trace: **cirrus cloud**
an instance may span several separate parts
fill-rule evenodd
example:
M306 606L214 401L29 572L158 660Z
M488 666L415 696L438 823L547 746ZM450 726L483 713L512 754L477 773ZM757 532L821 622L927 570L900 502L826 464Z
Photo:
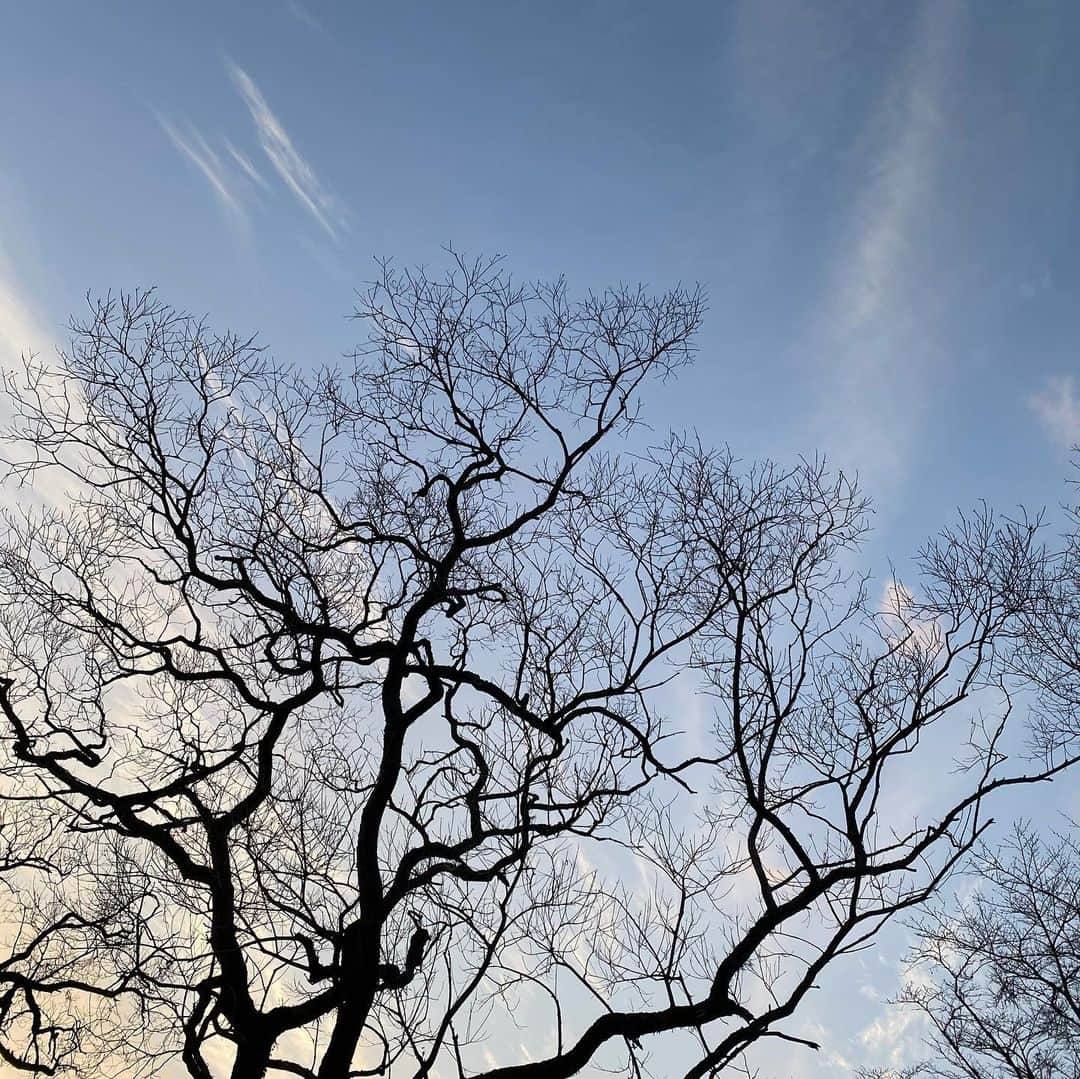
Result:
M236 64L230 63L228 67L230 76L248 109L256 128L261 147L274 169L302 206L334 240L338 239L340 231L347 227L346 216L336 198L324 188L314 170L298 151L285 128L250 75Z

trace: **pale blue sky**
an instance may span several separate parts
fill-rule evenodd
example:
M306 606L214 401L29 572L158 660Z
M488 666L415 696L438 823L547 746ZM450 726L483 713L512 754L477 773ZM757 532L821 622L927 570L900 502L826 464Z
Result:
M28 347L48 350L84 292L157 284L164 299L242 332L256 330L279 357L303 364L333 360L353 343L352 289L372 274L371 255L439 264L445 243L471 254L502 252L521 276L566 275L574 288L620 280L701 281L712 301L696 367L652 402L655 426L697 427L707 440L730 442L742 457L826 450L842 467L860 470L879 510L869 568L898 563L958 504L1055 505L1066 497L1067 445L1080 436L1080 383L1073 384L1080 327L1080 5L980 0L681 3L554 2L430 3L97 3L11 2L0 19L0 363ZM886 955L840 981L807 1021L826 1024L832 1053L861 1060L876 1013L872 991L892 991L896 957ZM792 1061L792 1074L842 1075L835 1057Z

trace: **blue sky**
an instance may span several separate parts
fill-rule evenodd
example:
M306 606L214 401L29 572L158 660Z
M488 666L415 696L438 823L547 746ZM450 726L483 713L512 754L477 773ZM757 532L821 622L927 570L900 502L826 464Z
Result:
M701 281L711 298L697 366L651 402L655 427L693 428L747 457L827 451L837 464L860 472L879 512L867 564L880 573L904 559L955 508L985 498L1002 507L1056 505L1067 497L1068 445L1080 437L1080 381L1075 382L1080 280L1080 7L1071 3L751 0L723 3L300 3L40 3L6 4L0 57L0 364L27 348L48 351L85 292L157 284L164 299L239 331L256 331L280 358L311 365L340 356L357 334L348 316L354 288L372 275L372 255L439 265L443 244L471 254L503 253L523 277L565 275L576 289L622 280ZM858 1060L876 1017L874 993L893 990L896 955L867 959L806 1022L825 1024L833 1053ZM798 1061L804 1075L842 1074L834 1057ZM905 1032L883 1032L884 1053Z

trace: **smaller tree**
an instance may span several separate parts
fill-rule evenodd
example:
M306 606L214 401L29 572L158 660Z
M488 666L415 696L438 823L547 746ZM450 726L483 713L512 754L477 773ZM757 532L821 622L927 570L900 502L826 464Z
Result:
M1028 827L1019 827L999 852L985 856L975 872L976 890L952 909L935 911L921 923L915 957L931 971L930 983L908 985L898 1002L916 1007L928 1020L928 1042L935 1058L905 1073L909 1076L936 1076L945 1079L1077 1079L1080 1075L1080 841L1074 832L1043 841Z

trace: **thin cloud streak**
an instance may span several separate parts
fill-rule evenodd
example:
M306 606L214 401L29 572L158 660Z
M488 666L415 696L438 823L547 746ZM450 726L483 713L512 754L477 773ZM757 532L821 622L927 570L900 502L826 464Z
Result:
M229 214L239 223L246 223L246 209L238 193L233 186L225 166L217 154L201 134L193 130L187 138L165 117L158 115L158 122L175 147L196 166L208 182L219 201Z
M903 481L925 401L926 365L942 351L932 317L921 309L919 322L912 321L913 297L922 286L929 268L911 241L927 210L943 130L942 109L964 7L956 0L923 0L909 52L894 81L870 117L867 133L893 130L869 163L867 183L851 209L851 236L832 275L814 337L817 353L826 357L826 378L818 424L832 436L831 452L841 457L840 464L857 467L878 491Z
M236 148L227 138L224 144L229 154L247 177L265 191L270 192L270 186L248 157Z
M287 0L286 8L293 17L308 28L323 35L327 34L325 26L300 0Z
M243 69L234 64L228 64L230 77L240 93L254 121L262 148L275 170L303 207L308 211L332 239L337 240L341 229L345 228L344 217L335 200L322 186L314 170L296 149L290 137L253 80Z

